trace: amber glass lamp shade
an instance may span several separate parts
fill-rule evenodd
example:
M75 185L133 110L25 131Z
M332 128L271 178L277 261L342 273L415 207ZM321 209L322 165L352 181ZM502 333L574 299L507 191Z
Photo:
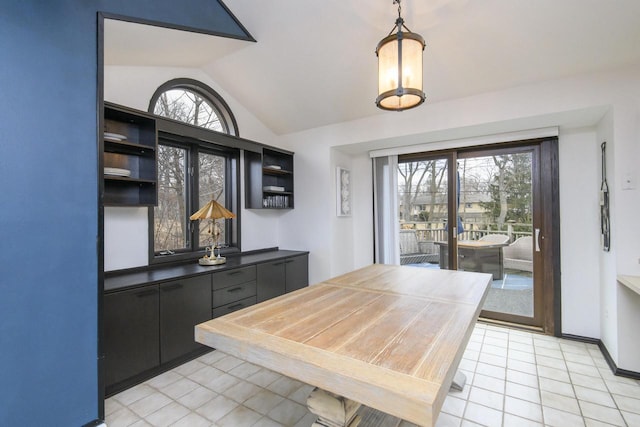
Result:
M423 89L423 53L425 45L424 39L420 35L410 32L403 32L400 28L397 33L389 35L380 41L376 49L376 54L378 58L378 71L379 81L378 96L375 103L381 109L397 111L401 111L415 107L424 102L425 96Z

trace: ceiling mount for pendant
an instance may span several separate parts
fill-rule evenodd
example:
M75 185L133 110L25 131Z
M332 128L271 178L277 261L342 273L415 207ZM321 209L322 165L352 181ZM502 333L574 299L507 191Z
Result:
M423 91L423 53L425 46L425 41L420 35L413 33L404 25L404 21L401 15L401 9L400 0L394 0L392 4L398 4L398 17L394 26L389 35L380 41L376 49L378 61L379 89L375 104L382 109L396 111L401 111L415 107L423 103L426 97ZM397 33L393 33L397 28Z

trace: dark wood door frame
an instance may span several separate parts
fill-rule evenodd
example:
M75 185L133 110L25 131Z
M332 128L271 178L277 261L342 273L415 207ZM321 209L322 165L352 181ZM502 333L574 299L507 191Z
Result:
M540 168L541 184L545 190L540 192L542 199L542 209L541 213L543 225L540 235L544 269L542 276L544 291L544 299L543 306L545 311L543 328L545 333L557 336L562 336L561 319L561 310L560 225L559 180L558 138L554 137L540 141L540 157L541 161Z
M456 194L457 188L456 167L458 158L473 157L528 151L532 152L532 189L534 206L533 235L534 241L536 237L535 229L539 228L538 241L540 252L534 252L534 277L541 282L542 293L534 293L534 328L550 335L561 336L561 288L560 265L559 188L558 137L552 137L520 141L422 153L414 153L400 156L399 161L443 159L447 161L449 186L448 203L448 223L454 225L447 228L448 242L457 241L454 237L457 226L457 207ZM449 245L449 265L451 269L457 269L457 244ZM507 322L525 319L515 315Z

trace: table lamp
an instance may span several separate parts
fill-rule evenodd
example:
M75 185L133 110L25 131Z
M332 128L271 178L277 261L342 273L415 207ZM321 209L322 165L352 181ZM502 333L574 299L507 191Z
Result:
M220 255L220 249L218 246L218 242L221 232L219 224L215 221L218 219L227 219L234 218L237 216L226 209L220 204L214 200L212 200L195 213L190 216L190 220L210 219L209 233L211 240L214 240L210 246L205 248L205 255L199 259L199 265L217 265L226 263L226 258ZM215 248L218 247L218 255L215 257Z

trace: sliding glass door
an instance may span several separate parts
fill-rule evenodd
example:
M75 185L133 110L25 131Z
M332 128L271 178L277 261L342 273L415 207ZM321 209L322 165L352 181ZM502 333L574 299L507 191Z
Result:
M534 238L538 225L535 213L539 208L535 194L539 180L537 176L538 151L535 145L502 149L462 152L458 154L457 167L459 186L458 214L463 226L457 240L458 254L458 269L492 274L493 280L482 313L482 317L534 326L542 326L540 297L543 290L534 269Z
M398 162L398 188L400 228L399 234L400 254L400 264L405 265L409 264L430 267L440 265L440 246L448 241L449 199L449 171L450 157L426 157L414 160L406 159Z
M541 140L479 149L458 149L436 154L424 153L399 156L398 161L398 196L400 264L435 269L454 269L492 274L493 281L480 317L541 328L548 331L553 325L553 309L544 310L544 304L555 304L553 297L553 281L545 288L543 280L545 264L553 263L553 254L546 258L541 255L545 237L552 237L550 222L545 225L543 202L552 188L543 188L541 172ZM545 291L551 294L545 299Z

